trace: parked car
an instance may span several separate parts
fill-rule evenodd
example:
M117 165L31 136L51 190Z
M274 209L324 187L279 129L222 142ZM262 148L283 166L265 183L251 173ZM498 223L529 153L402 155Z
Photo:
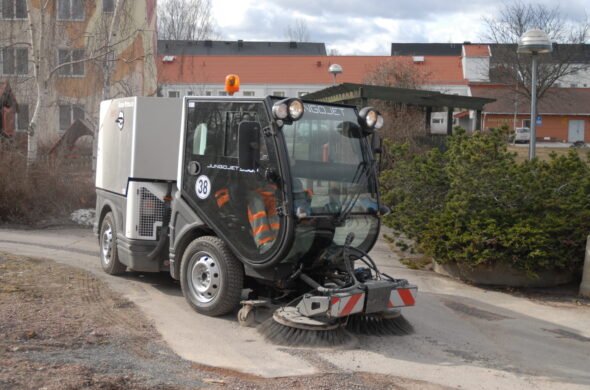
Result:
M530 128L526 127L515 128L514 143L526 143L530 142Z

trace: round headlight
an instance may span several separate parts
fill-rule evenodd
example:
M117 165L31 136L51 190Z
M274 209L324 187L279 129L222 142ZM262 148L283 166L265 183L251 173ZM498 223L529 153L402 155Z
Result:
M272 112L275 118L278 119L282 119L280 120L287 118L289 114L289 109L286 103L282 102L278 102L274 104L272 108Z
M384 124L384 120L383 116L379 114L377 118L377 120L375 124L375 129L380 129L382 128Z
M289 115L292 120L298 120L303 114L304 110L303 105L301 101L296 99L296 100L291 101L289 105Z

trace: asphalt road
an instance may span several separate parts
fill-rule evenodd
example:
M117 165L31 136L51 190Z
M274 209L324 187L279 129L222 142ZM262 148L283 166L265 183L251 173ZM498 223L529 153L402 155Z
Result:
M124 277L114 277L104 274L99 265L97 241L89 229L16 230L0 229L0 251L28 256L43 257L90 271L136 304L154 324L171 348L183 358L203 364L237 370L266 377L292 376L324 372L359 371L388 374L456 388L479 389L590 389L590 307L569 302L534 300L466 285L431 272L410 270L401 265L384 241L379 241L371 254L385 273L404 278L419 286L419 296L415 307L404 309L403 313L415 327L415 334L403 337L360 336L355 344L337 349L303 349L279 347L265 343L255 329L240 327L234 317L210 318L194 313L184 301L179 286L165 274L149 274L129 272Z

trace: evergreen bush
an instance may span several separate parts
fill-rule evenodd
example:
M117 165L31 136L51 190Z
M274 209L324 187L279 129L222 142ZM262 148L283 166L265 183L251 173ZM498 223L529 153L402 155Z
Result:
M462 131L448 138L448 148L444 153L436 149L421 155L408 154L407 146L389 143L387 147L394 162L393 168L382 172L383 202L393 210L385 219L385 224L404 233L417 242L418 249L431 256L439 263L454 262L471 265L505 263L514 268L523 270L533 277L541 270L563 269L578 270L583 263L586 238L590 231L590 167L574 152L559 157L552 155L550 161L534 160L517 163L514 154L506 150L506 129L493 129L485 133L479 132L469 135Z

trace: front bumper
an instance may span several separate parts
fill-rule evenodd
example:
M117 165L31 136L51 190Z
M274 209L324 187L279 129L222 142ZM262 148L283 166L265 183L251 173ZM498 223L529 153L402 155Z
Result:
M316 316L326 316L332 318L337 318L359 313L366 313L366 314L383 312L403 307L414 306L417 295L417 286L408 284L407 282L402 284L391 281L381 280L372 280L366 282L360 287L351 291L342 293L337 292L332 294L320 296L306 294L297 306L301 314L311 317Z

